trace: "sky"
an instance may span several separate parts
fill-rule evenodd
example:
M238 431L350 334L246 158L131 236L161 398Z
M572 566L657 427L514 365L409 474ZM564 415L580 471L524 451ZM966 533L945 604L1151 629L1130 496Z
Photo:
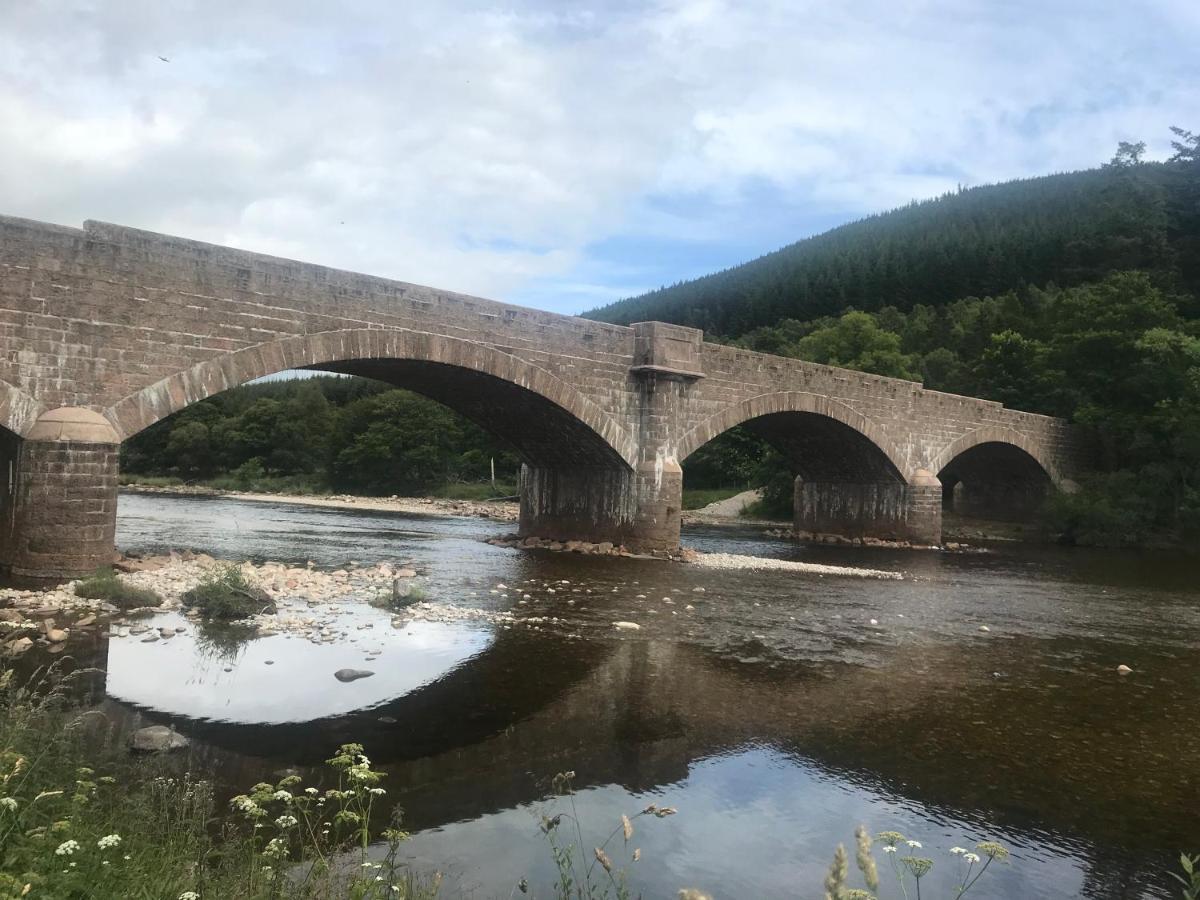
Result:
M664 0L660 2L549 2L224 0L0 0L0 213L78 226L86 219L108 221L571 314L734 264L864 215L965 186L1099 165L1121 140L1146 140L1150 159L1168 156L1171 124L1200 131L1200 4L1194 0L1139 2L827 0Z

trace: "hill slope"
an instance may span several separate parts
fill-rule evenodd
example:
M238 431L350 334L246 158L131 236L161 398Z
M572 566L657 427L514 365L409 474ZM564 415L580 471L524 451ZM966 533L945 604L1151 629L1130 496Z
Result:
M1095 281L1116 270L1182 268L1186 277L1196 274L1196 221L1185 222L1186 188L1178 164L1146 163L1139 165L1065 173L969 189L866 218L801 241L734 268L620 301L586 313L586 317L621 324L644 320L658 320L699 327L714 335L730 337L789 318L807 320L839 313L849 307L870 311L891 305L905 312L918 304L938 306L961 297L994 295L1027 285L1072 285Z

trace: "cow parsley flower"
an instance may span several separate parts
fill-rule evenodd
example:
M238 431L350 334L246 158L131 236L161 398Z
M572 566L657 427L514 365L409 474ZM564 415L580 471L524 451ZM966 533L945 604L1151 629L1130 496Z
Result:
M291 793L285 790L280 789L275 791L272 796L272 799L286 802L290 802L293 798Z
M275 825L281 829L291 828L297 825L298 821L294 816L288 815L279 816L275 821Z
M193 891L185 891L179 895L178 900L200 900L200 894Z
M102 837L98 840L97 845L99 849L103 850L119 846L121 842L121 838L119 834L114 833Z
M976 854L971 852L967 852L963 854L963 859L972 864L974 864L980 861L980 857Z
M56 855L63 856L67 856L71 855L76 851L80 849L80 844L74 840L67 840L59 845L55 851Z
M914 840L907 840L906 843L908 847L918 849L922 848L922 844L918 841Z
M952 854L957 855L961 855L967 852L965 848L957 847L953 847L948 851Z

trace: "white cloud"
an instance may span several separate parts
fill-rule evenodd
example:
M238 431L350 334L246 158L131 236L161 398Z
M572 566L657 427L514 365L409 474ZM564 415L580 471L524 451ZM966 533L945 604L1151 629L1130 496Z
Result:
M276 2L203 3L0 0L0 211L70 224L98 218L487 295L534 297L539 304L578 308L635 283L639 258L609 279L598 278L588 247L607 238L640 235L686 243L732 229L755 230L751 191L768 183L780 202L851 217L951 187L1097 163L1120 138L1142 138L1161 153L1169 125L1200 109L1200 73L1193 53L1200 25L1190 2L1129 5L926 3L671 2L563 7L519 1L503 10L466 0L436 4ZM651 198L696 197L722 212L719 225L664 215ZM802 235L778 234L763 251Z

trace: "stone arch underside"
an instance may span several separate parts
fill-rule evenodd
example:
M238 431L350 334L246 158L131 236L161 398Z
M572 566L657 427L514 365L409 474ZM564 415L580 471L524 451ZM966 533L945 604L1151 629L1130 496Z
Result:
M1040 457L1040 448L1036 443L1009 429L985 428L967 434L946 449L937 461L936 473L943 485L943 508L973 518L1019 520L1029 518L1036 512L1052 487L1063 485L1063 481L1054 468Z
M0 427L18 437L24 436L33 426L46 409L44 405L22 390L6 382L0 381Z
M760 395L736 404L700 423L684 436L677 447L677 458L681 463L704 444L732 428L742 425L781 451L791 462L797 474L807 482L865 482L902 483L906 481L905 462L878 425L847 405L828 397L804 392L780 392Z
M289 369L308 369L369 377L428 396L452 409L509 443L532 465L632 469L637 449L631 436L599 407L557 376L512 355L478 343L441 335L403 330L364 329L299 336L249 348L201 363L126 397L105 411L125 439L171 414L205 398L253 380Z
M966 433L947 446L930 464L929 470L939 476L961 456L976 447L987 444L1000 444L1019 450L1023 455L1036 464L1056 487L1065 488L1066 481L1057 467L1048 456L1040 442L1013 429L1001 426L986 426Z

